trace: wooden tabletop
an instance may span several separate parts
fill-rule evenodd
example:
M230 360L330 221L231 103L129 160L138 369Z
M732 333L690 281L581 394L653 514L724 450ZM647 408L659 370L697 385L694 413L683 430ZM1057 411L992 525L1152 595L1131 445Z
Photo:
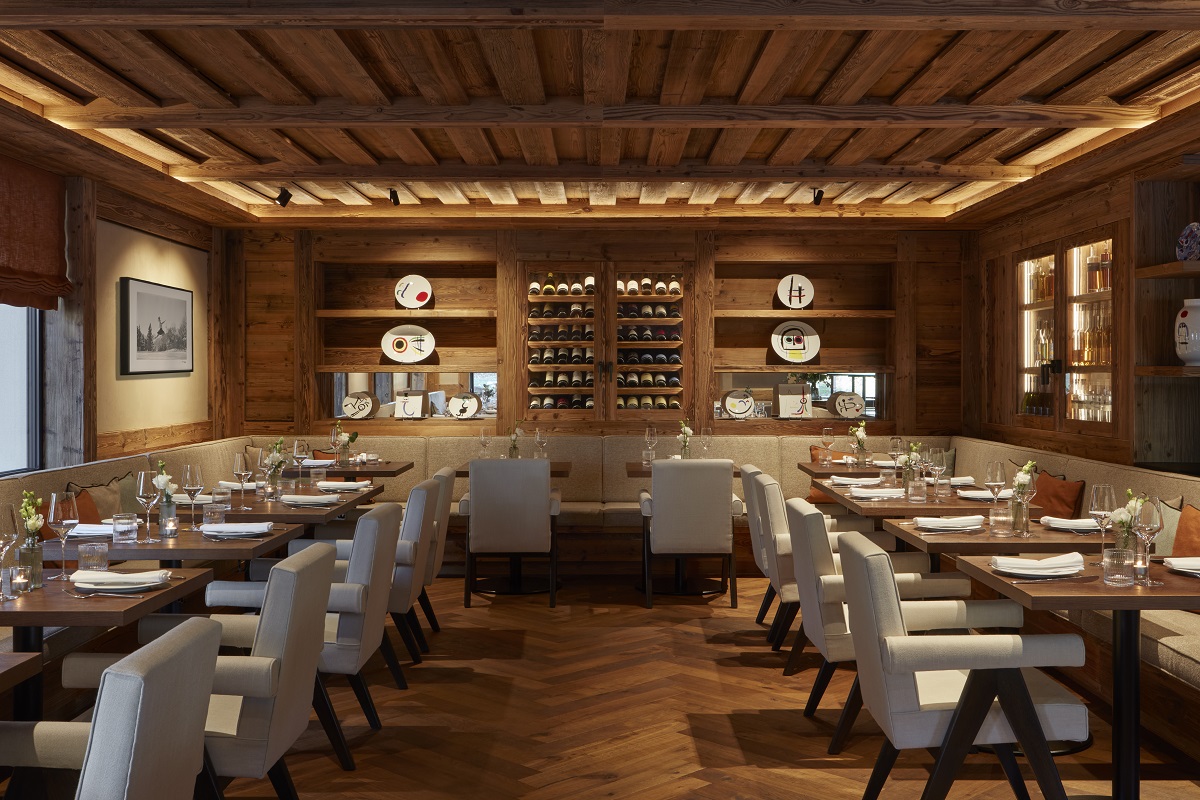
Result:
M266 521L303 524L317 524L327 522L337 518L349 510L370 500L383 492L384 486L378 485L363 491L350 491L340 492L340 503L324 506L288 506L279 501L267 501L248 490L245 496L245 505L250 507L250 511L228 510L226 514L226 522L259 522ZM190 506L186 503L179 503L177 511L181 524L190 524ZM240 491L234 489L230 503L235 509L243 504ZM294 494L321 495L321 492L305 488L295 490ZM202 514L202 503L196 503L196 512ZM152 517L157 517L157 506L152 512Z
M968 532L929 533L916 530L911 520L884 519L883 529L914 549L934 554L979 555L1033 553L1062 553L1076 551L1083 553L1098 553L1101 548L1101 538L1098 533L1082 536L1076 533L1051 530L1038 523L1030 523L1030 529L1034 536L1028 538L991 536L989 523L985 520L982 531L972 533Z
M876 477L884 470L892 471L892 467L882 467L873 465L865 467L854 465L848 465L841 462L835 461L829 465L822 465L811 462L798 462L797 467L803 472L814 478L822 479L829 478L835 475L849 477Z
M989 556L965 556L957 560L957 568L967 576L1032 610L1200 610L1200 579L1172 572L1160 564L1150 564L1150 578L1164 582L1162 587L1144 587L1140 586L1114 587L1106 585L1102 579L1102 568L1089 565L1079 574L1096 579L1084 581L1073 580L1045 581L1034 583L1013 583L1022 579L998 574L989 565Z
M117 627L130 624L167 605L200 590L214 579L212 569L183 568L170 570L177 579L172 579L166 587L122 597L101 597L78 599L65 593L64 588L72 585L66 582L50 581L42 588L21 595L18 599L0 602L0 626L47 627L83 626L88 627Z
M572 462L568 461L550 461L550 473L552 478L566 478L570 476ZM464 478L469 477L469 462L457 467L455 472L456 478Z
M0 692L8 691L20 683L39 674L42 668L42 653L0 653Z
M900 518L909 518L917 516L958 516L976 514L988 515L990 509L997 504L991 502L963 499L956 494L958 486L953 489L950 497L942 498L942 502L933 502L932 497L926 503L912 503L903 498L883 500L859 500L849 496L850 487L835 487L828 480L814 479L812 483L813 487L821 490L836 502L851 511L862 516L875 519ZM1030 504L1031 517L1040 517L1041 508L1034 504ZM929 491L932 496L933 487L929 486Z
M250 560L273 552L304 533L306 527L301 524L277 523L268 534L251 539L227 539L218 541L206 540L200 532L181 530L176 538L164 538L157 544L115 543L105 538L67 538L67 560L76 560L78 556L78 545L91 542L107 543L109 547L109 558L113 560L156 559L162 561L201 560ZM58 540L43 541L44 559L54 561L62 561L62 554ZM152 536L158 537L158 525L152 526Z
M626 471L627 477L634 478L652 478L652 468L644 466L642 462L638 461L636 462L626 462ZM735 465L732 472L732 479L741 479L740 468Z
M395 477L414 468L415 464L411 461L401 462L382 461L377 463L353 464L343 466L331 465L327 467L302 467L306 475L313 469L324 469L328 477L340 477L356 479L369 478ZM293 467L284 468L283 476L288 477L298 477L300 468Z

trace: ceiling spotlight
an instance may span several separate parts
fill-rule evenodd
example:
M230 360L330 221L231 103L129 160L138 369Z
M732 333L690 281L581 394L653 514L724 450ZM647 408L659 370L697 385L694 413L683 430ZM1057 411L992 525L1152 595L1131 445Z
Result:
M824 191L816 187L813 191L813 204L818 206L821 205L824 195Z
M398 206L400 203L400 199L397 190L394 188L389 188L389 198L393 206Z
M292 198L292 193L285 188L287 187L280 187L279 193L274 202L281 207L286 207Z

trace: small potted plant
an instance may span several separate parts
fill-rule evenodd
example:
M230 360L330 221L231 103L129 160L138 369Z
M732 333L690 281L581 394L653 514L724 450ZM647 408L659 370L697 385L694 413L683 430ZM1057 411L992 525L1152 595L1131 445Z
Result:
M23 491L19 513L26 538L18 550L18 562L20 566L29 568L29 582L28 589L37 589L43 586L43 568L42 545L40 532L44 524L44 516L41 512L42 499L30 491Z
M524 435L524 431L520 426L524 420L518 420L510 432L509 439L508 458L520 459L519 438Z
M1013 531L1018 536L1026 537L1030 536L1029 527L1029 505L1036 492L1036 483L1035 478L1036 462L1030 460L1016 472L1013 479L1012 508Z
M681 448L681 456L684 460L690 457L690 438L694 435L689 423L688 419L680 420L680 432L676 439L680 442Z
M263 454L262 461L266 484L266 500L278 499L280 495L280 477L288 459L283 450L283 438L279 437Z
M336 420L333 441L335 448L335 455L336 461L339 466L344 466L349 464L349 457L350 445L356 441L358 437L358 432L353 432L347 433L342 430L341 420Z
M154 477L153 484L161 491L161 498L159 506L159 523L160 535L164 538L177 538L178 525L177 516L177 507L172 495L177 491L178 486L171 482L172 476L166 473L165 461L157 460L158 474Z
M858 425L850 427L849 432L851 435L851 448L855 455L858 466L863 467L870 466L871 452L867 446L867 434L865 430L865 421L861 421Z

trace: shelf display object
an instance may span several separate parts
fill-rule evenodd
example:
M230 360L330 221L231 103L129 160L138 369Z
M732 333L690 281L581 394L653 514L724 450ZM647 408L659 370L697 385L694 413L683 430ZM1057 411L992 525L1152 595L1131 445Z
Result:
M1067 320L1068 328L1066 332L1069 348L1064 386L1066 397L1065 418L1085 422L1111 423L1113 398L1113 343L1112 240L1105 239L1066 250L1068 293Z
M528 275L527 334L527 409L531 411L583 411L592 416L596 407L595 310L595 271L585 268L577 271L530 271Z
M1019 261L1017 271L1020 283L1022 376L1019 413L1034 416L1052 416L1054 397L1051 383L1057 357L1055 350L1056 329L1055 300L1055 255L1048 254Z
M616 339L615 344L615 410L640 414L617 414L618 418L641 416L648 411L681 411L684 393L682 356L684 344L684 297L681 278L677 272L651 271L628 273L618 271L615 284Z

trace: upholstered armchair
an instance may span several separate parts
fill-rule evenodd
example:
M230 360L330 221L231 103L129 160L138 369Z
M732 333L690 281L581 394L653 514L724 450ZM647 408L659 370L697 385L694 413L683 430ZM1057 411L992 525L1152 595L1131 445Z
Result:
M421 650L427 648L414 607L423 591L429 563L434 556L436 525L440 496L448 488L435 478L423 482L414 487L409 495L396 549L387 609L415 664L421 662Z
M453 467L445 467L432 476L439 484L433 541L431 543L431 551L418 601L433 631L440 632L440 626L426 590L435 580L442 568L448 532L449 518L452 502L456 473Z
M762 537L761 523L754 491L753 478L763 472L755 465L747 463L739 467L743 489L743 500L750 536L752 553L755 563L761 574L769 579L769 583L755 619L756 624L762 624L777 595L777 588L771 579Z

